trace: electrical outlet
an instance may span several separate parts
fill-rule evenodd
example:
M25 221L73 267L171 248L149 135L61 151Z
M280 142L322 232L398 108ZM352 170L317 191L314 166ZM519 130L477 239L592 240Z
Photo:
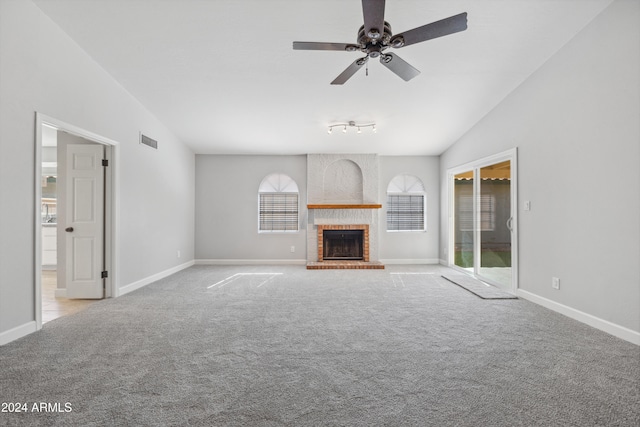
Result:
M560 289L560 279L556 277L553 277L552 280L552 288L558 290Z
M295 252L295 246L291 246L290 248L290 252L293 253Z
M525 201L524 204L524 210L526 211L530 211L531 209L531 202L529 201Z

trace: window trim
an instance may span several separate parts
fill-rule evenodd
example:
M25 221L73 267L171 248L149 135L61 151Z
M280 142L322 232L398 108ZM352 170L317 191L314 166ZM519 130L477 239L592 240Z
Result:
M427 193L422 179L415 175L406 173L402 173L393 177L389 182L387 186L386 199L386 206L385 210L386 216L386 223L385 227L387 232L427 232ZM418 196L422 197L422 228L402 229L389 229L390 196ZM413 212L409 211L410 215Z
M272 173L265 176L261 182L258 190L257 211L257 230L259 234L276 234L299 233L301 221L300 218L300 196L297 184L290 176L282 173ZM269 223L273 226L274 220L263 222L263 213L261 207L263 203L263 196L267 195L295 195L295 229L262 229L263 223ZM286 177L289 182L293 184L293 187L287 187L290 188L295 188L295 191L279 191L279 188L275 188L271 185L272 191L265 191L264 189L270 185L269 181L274 175L279 176ZM286 217L289 212L284 211L279 213L285 217L284 221L285 225L289 221Z

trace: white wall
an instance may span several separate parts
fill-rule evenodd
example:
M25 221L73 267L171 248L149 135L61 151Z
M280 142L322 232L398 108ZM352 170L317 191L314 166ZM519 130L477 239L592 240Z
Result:
M194 154L176 138L134 98L117 83L72 40L30 1L0 0L0 237L0 344L31 331L34 324L34 288L35 142L34 121L37 112L118 142L117 175L119 186L117 217L119 228L117 239L118 286L123 287L173 268L193 259L194 211ZM159 150L153 150L138 144L139 130L159 141ZM181 250L181 259L176 258L176 250Z
M438 263L440 201L439 196L439 158L434 156L380 156L380 174L379 199L383 205L380 214L380 231L379 238L380 258L383 263L418 263L423 264ZM408 174L416 176L421 179L425 187L427 211L426 226L426 232L386 232L386 192L390 181L396 176L402 174Z
M441 157L441 250L447 241L446 172L449 168L515 147L519 148L519 286L530 297L549 306L578 312L635 332L640 331L640 90L639 82L640 68L640 1L618 0L609 7ZM561 278L560 291L551 288L551 276ZM531 211L523 211L523 202L531 200Z
M272 156L196 155L196 224L195 255L198 260L206 260L214 262L228 262L260 260L274 260L294 262L306 262L306 239L307 195L306 177L307 169L306 156ZM283 173L295 180L299 189L300 215L300 231L295 233L258 233L258 188L263 179L271 173ZM295 245L295 252L291 252L290 247Z

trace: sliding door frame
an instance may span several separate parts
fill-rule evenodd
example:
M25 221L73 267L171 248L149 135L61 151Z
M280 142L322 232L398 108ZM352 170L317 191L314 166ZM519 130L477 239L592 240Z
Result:
M481 276L480 279L515 294L518 288L518 229L517 166L517 147L512 149L458 166L451 168L447 170L448 213L448 236L447 265L468 275L469 271L457 266L455 262L455 191L454 187L455 175L465 172L473 171L474 180L473 184L474 188L473 195L479 194L480 178L480 169L487 166L506 161L510 161L511 180L510 187L511 198L510 202L512 222L511 245L511 283L509 288L505 289L489 279ZM480 232L477 218L474 218L474 262L473 275L478 277L478 268L480 260ZM477 213L477 197L473 197L474 207L474 217Z

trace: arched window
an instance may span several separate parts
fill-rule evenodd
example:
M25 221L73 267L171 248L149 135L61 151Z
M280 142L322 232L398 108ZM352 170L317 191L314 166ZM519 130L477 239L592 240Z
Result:
M387 231L426 231L426 195L423 183L418 177L412 175L405 174L394 177L389 184L387 190Z
M259 232L294 232L299 230L299 216L298 187L295 181L287 175L279 173L274 173L265 177L262 181L259 187Z

